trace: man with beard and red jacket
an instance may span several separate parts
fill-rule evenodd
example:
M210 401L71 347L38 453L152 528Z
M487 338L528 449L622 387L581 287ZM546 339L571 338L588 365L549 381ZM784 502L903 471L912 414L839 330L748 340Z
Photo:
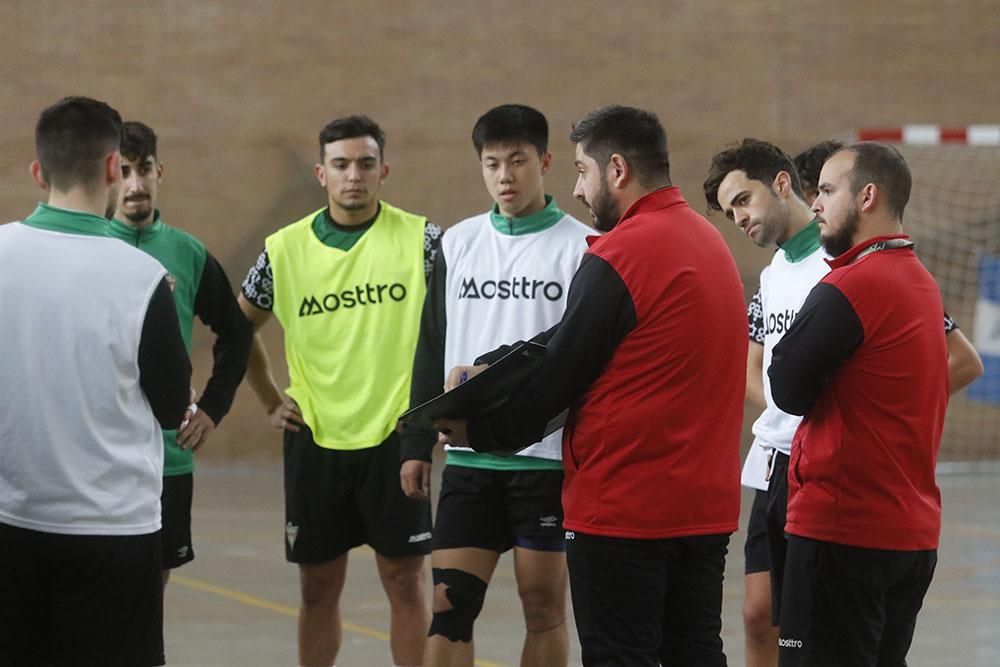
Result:
M912 241L902 234L902 215L910 194L911 176L903 157L890 146L862 142L835 152L823 166L813 207L832 269L809 294L793 325L774 349L769 373L774 402L787 413L806 416L795 435L788 470L789 498L785 530L789 538L782 591L779 648L781 665L904 665L919 609L936 567L941 505L934 472L948 398L948 364L939 287L914 253Z
M539 439L550 419L569 407L563 442L565 476L563 495L568 562L574 610L585 665L726 665L720 637L723 569L730 534L736 529L739 510L739 439L742 416L748 330L739 276L732 257L718 230L692 210L671 182L665 133L654 113L613 105L590 112L571 132L579 174L574 195L586 204L603 236L588 238L590 246L569 289L567 309L560 323L535 339L548 345L541 370L497 409L467 420L439 420L443 442L468 443L479 451L514 451ZM495 361L504 348L481 359Z

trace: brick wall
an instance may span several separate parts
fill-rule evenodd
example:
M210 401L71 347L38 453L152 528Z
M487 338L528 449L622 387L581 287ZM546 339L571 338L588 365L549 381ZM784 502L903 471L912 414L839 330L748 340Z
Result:
M128 119L144 120L159 132L161 157L166 165L160 203L166 220L201 237L238 283L260 249L266 234L324 202L312 175L317 131L334 116L360 111L377 119L388 133L387 159L393 167L384 197L444 225L484 208L488 202L468 135L475 118L491 105L515 100L539 107L550 119L554 160L548 188L572 214L585 215L570 196L574 177L567 134L573 121L595 106L615 102L656 110L669 131L674 179L700 211L704 207L699 187L712 151L748 134L778 142L790 152L854 128L925 121L957 125L997 121L1000 17L994 0L907 0L825 2L780 0L615 3L592 0L490 3L372 1L367 3L179 0L143 3L32 1L0 2L0 193L0 220L23 217L39 197L25 169L33 157L32 126L41 108L67 94L84 94L108 100ZM204 457L270 456L278 451L278 437L269 435L253 394L244 386L235 408ZM770 252L754 248L719 220L751 290ZM200 330L194 356L200 383L210 363L210 339ZM282 375L278 327L270 325L267 340Z

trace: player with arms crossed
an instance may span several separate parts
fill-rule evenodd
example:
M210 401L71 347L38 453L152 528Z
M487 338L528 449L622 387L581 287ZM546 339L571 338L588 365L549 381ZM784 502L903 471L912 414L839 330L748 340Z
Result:
M780 658L782 665L904 665L919 609L934 573L941 523L940 493L935 480L935 468L948 398L946 342L941 326L943 311L938 285L914 253L914 244L902 231L902 219L913 182L903 156L889 146L868 142L848 146L833 154L823 166L813 210L819 216L821 240L832 258L830 272L810 291L794 324L775 347L768 373L776 406L793 415L806 415L794 436L788 477L789 495L786 531L789 536L781 603Z
M761 273L760 286L748 309L751 340L748 352L746 397L764 410L753 426L754 440L744 465L742 483L756 490L747 530L744 616L748 666L776 665L778 657L777 630L779 607L772 599L779 600L786 549L784 527L787 502L787 464L793 437L802 418L784 412L775 406L766 373L774 347L794 321L810 289L830 271L826 260L831 257L821 247L818 222L802 196L799 175L789 157L774 145L748 137L738 145L714 155L704 190L709 207L722 211L760 247L778 246L773 260ZM948 318L944 319L950 340L955 336L956 368L961 370L949 379L954 392L977 377L978 355Z

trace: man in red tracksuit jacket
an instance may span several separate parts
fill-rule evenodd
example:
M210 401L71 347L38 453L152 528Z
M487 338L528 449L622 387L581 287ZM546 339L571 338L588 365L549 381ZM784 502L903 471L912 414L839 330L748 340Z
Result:
M614 105L591 112L571 132L579 175L574 195L586 204L603 236L590 238L590 246L569 288L567 309L559 325L535 338L548 346L541 370L496 410L467 421L441 420L445 441L466 442L480 451L512 451L538 440L550 418L570 407L563 443L565 475L563 491L568 564L575 617L585 665L726 665L720 636L723 568L730 534L737 529L740 490L738 445L742 416L748 331L741 282L733 259L718 230L690 208L677 188L671 186L665 133L654 113ZM482 358L487 364L503 353L503 348Z
M774 402L788 413L806 415L795 436L788 468L789 502L785 529L789 540L782 594L779 647L781 665L904 666L917 615L933 574L940 530L941 497L935 481L935 466L948 399L948 369L941 297L936 282L914 254L912 242L901 233L902 214L910 194L911 180L906 162L892 147L864 142L838 151L824 164L813 210L818 214L822 240L831 256L832 271L810 292L794 324L775 348L769 372Z

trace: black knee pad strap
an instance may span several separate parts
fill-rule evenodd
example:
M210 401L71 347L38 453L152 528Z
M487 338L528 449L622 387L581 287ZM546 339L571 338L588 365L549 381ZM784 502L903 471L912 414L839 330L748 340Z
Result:
M488 583L465 571L454 569L431 568L434 586L442 585L446 587L444 592L452 607L449 611L434 612L428 636L440 635L451 641L471 642L474 622L482 608Z

